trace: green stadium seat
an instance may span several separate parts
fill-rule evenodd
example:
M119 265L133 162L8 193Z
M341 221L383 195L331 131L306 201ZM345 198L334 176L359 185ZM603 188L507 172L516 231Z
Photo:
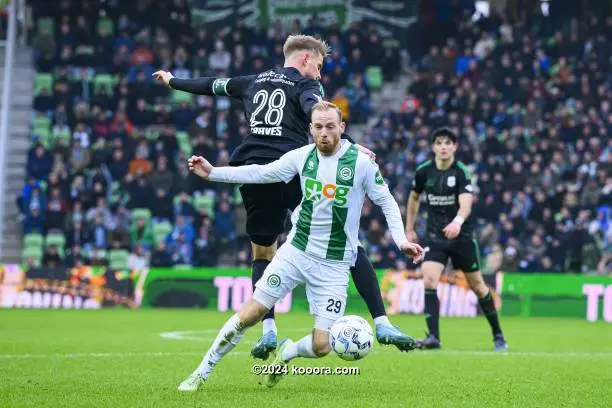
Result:
M64 129L54 129L52 132L50 140L52 141L52 144L55 144L58 140L63 139L69 142L70 142L71 138L71 134L70 130Z
M197 195L194 200L194 204L195 208L199 211L200 209L204 208L209 216L214 220L215 212L215 197L211 195Z
M47 88L50 91L52 91L54 79L52 74L48 73L38 73L35 77L34 82L35 94L38 95L43 88Z
M109 250L109 267L116 270L127 269L127 259L130 253L126 250Z
M45 246L48 247L52 245L54 245L58 248L58 252L63 253L66 244L66 240L64 234L60 233L51 233L46 236L45 241Z
M105 86L109 94L113 94L114 86L118 83L118 79L116 76L109 74L96 74L93 79L93 83L94 93L97 93L101 87Z
M42 248L32 247L25 247L22 251L22 260L24 261L28 258L32 258L36 261L35 265L40 266L42 259L43 255L43 251Z
M54 35L55 31L55 22L53 18L51 17L47 17L38 19L36 24L37 28L37 32L41 32L44 28L45 29L52 35Z
M101 26L105 27L110 34L113 35L115 31L114 28L114 21L108 17L104 17L99 20L98 21L96 25L96 31L100 29Z
M24 248L32 247L34 248L38 248L42 249L44 240L42 235L40 234L30 233L32 234L26 234L23 239L23 244Z
M150 210L146 208L137 208L132 210L131 214L132 216L132 220L134 221L138 219L145 219L146 223L150 221L152 215Z
M377 90L382 87L383 81L382 68L379 66L371 66L366 68L366 74L365 74L368 87L373 90Z
M155 244L156 244L165 240L172 229L172 225L168 222L161 222L159 223L154 223L152 227L153 228L153 232Z
M187 102L191 104L193 101L193 95L189 93L177 90L172 90L171 97L171 102L174 104L179 104L183 102Z
M32 128L35 129L40 128L44 128L49 129L51 126L51 121L48 117L41 115L36 115L34 119L32 121Z

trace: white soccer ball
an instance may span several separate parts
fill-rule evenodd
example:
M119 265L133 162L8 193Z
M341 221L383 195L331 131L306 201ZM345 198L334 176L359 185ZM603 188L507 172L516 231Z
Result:
M372 329L369 323L361 317L353 315L348 315L339 319L333 324L329 333L329 339L332 350L341 358L348 361L359 360L366 356L371 350L374 344L374 338Z

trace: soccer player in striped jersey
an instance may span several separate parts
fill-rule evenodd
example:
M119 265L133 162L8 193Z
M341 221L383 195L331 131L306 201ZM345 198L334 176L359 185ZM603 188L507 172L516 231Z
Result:
M243 102L246 117L250 127L249 133L244 140L232 153L229 164L235 166L254 164L268 164L290 151L309 144L309 121L312 107L324 98L322 86L319 82L321 68L329 47L324 41L306 35L292 35L287 38L283 48L285 59L284 67L265 71L257 74L228 78L205 77L193 79L180 79L165 71L158 71L153 74L157 80L174 89L208 96L227 96ZM252 269L253 289L276 252L278 236L284 231L287 213L294 210L303 197L297 177L289 183L253 184L243 184L240 189L247 215L246 230L251 240L253 260ZM401 351L411 351L415 345L414 339L392 324L387 317L377 277L364 249L359 246L355 265L351 270L351 275L359 293L366 303L374 322L378 343L386 345L394 345ZM252 357L266 360L277 347L277 330L273 307L262 319L263 334L251 350ZM368 150L357 145L362 152ZM341 137L350 140L344 133Z
M305 284L310 310L315 317L314 331L296 342L286 339L282 341L273 363L274 367L283 367L296 357L321 358L330 352L329 331L333 323L344 314L350 270L357 258L359 221L365 196L381 207L396 245L408 256L418 262L423 255L423 249L406 238L399 208L373 160L349 142L339 138L345 127L339 110L333 103L321 102L314 105L310 127L315 143L286 153L281 158L266 165L251 165L215 168L203 157L191 157L188 167L196 174L212 181L230 183L289 183L295 176L299 176L303 199L292 215L292 228L285 243L279 249L257 284L252 299L225 323L199 366L179 387L179 391L195 391L204 383L220 360L240 341L247 329L257 323L273 305L300 284ZM266 385L274 386L286 371L273 369L266 377Z

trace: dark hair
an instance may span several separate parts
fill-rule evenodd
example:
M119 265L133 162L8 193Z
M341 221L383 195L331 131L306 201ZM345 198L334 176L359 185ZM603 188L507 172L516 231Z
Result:
M432 133L431 140L431 142L434 143L438 137L447 137L454 143L458 142L457 141L457 135L450 128L446 127L442 127L437 129Z

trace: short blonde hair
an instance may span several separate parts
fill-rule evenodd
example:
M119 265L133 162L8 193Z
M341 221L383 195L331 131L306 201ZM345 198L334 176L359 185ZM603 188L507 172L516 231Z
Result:
M324 58L329 54L329 45L323 40L318 39L312 36L306 35L290 35L285 42L283 47L283 51L285 58L289 58L295 51L309 51L313 53L321 55Z
M343 119L343 117L342 113L339 107L333 103L326 101L322 101L317 103L312 107L311 112L311 116L316 111L322 111L333 110L338 114L339 120L341 123Z

